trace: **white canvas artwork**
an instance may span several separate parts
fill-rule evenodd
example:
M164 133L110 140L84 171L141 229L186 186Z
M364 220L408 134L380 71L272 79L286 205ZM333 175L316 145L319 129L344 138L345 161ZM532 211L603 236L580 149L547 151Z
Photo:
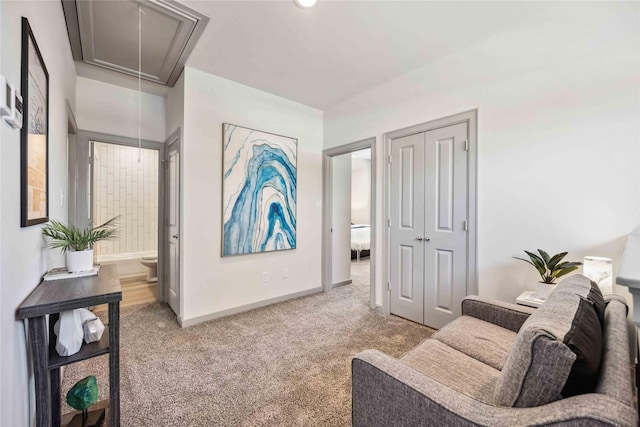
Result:
M296 201L297 179L297 139L259 131L225 123L223 127L223 242L222 255L227 256L292 249L296 248Z

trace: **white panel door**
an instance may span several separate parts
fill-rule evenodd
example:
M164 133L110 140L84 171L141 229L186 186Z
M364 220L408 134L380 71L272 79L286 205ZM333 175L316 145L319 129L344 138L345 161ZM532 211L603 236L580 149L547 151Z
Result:
M465 148L467 137L467 124L463 123L425 132L425 174L424 183L426 204L424 229L425 263L424 324L438 329L461 315L461 301L466 296L467 282L468 232L464 229L467 218L468 190L468 153Z
M391 140L390 226L390 313L433 327L440 328L460 315L462 299L466 296L467 280L468 234L466 230L468 195L468 154L466 147L468 125L463 123Z
M424 265L424 205L425 201L424 176L424 133L393 139L391 146L392 153L390 211L391 230L390 249L390 312L416 322L423 323L424 297L423 269Z
M167 214L168 270L167 279L168 301L170 306L177 315L180 315L180 276L179 272L180 256L180 247L179 243L180 233L180 170L178 142L168 147L168 205Z

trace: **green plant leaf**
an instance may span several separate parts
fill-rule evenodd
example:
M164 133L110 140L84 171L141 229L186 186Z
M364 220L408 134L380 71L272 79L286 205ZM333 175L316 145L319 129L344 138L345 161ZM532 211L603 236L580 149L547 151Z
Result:
M548 266L550 259L550 257L548 253L540 249L538 249L538 251L540 254L546 266L547 264Z
M43 227L42 233L45 238L48 247L61 249L63 253L71 250L76 251L82 251L88 249L92 249L94 244L101 240L111 239L117 236L117 216L97 227L93 227L89 226L82 230L73 225L66 225L54 219Z
M565 268L561 270L559 270L556 274L555 272L554 278L559 278L578 269L580 267L574 266L573 267Z
M523 258L517 257L512 257L512 258L523 261L535 267L536 268L537 268L531 261Z
M576 267L582 265L582 263L580 262L563 262L555 266L554 270L560 270L565 269L571 267Z
M567 252L562 252L557 254L552 257L551 258L547 264L550 270L554 270L555 266L569 253Z
M531 252L525 250L524 252L529 256L533 264L536 268L541 276L543 276L543 278L547 270L545 264L544 265L544 260L537 255Z

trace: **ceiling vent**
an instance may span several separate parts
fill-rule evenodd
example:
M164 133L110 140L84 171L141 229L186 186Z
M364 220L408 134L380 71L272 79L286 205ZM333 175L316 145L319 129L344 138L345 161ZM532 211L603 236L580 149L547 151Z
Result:
M146 80L168 86L173 86L180 75L185 63L208 22L208 17L175 1L165 0L142 0L138 1L106 0L62 0L70 43L74 60L83 62L133 76L138 77L138 26L139 6L143 8L141 47L142 56L141 77Z

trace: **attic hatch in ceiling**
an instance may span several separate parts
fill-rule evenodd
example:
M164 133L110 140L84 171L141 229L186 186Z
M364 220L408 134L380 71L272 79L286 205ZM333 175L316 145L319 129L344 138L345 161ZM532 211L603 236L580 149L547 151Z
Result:
M173 86L180 75L187 59L209 21L208 17L175 1L165 0L62 0L71 48L74 60L90 64L133 76L138 77L138 5L142 6L144 13L142 20L142 54L141 77L146 80L168 86Z

